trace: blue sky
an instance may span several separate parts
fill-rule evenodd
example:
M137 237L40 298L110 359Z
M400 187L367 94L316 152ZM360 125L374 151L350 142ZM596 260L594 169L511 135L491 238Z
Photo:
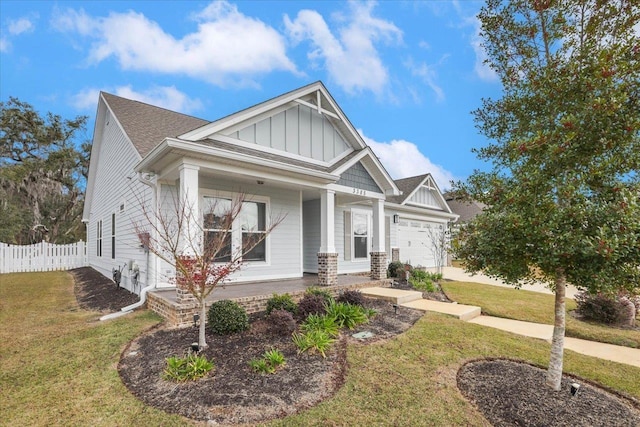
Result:
M500 97L500 82L484 64L476 15L483 2L472 0L450 1L322 2L266 1L218 2L202 1L82 1L0 1L0 99L5 102L10 95L32 104L40 112L50 111L68 118L83 114L91 117L87 137L91 137L99 90L213 120L320 79L381 160L393 178L399 178L431 172L442 188L452 179L464 179L476 168L487 169L470 150L487 144L475 129L471 112L480 106L482 97Z

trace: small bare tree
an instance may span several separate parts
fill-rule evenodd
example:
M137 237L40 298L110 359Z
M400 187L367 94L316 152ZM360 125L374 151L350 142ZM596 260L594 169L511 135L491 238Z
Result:
M436 270L437 273L441 274L443 266L444 266L450 241L450 234L448 226L440 224L436 226L429 226L426 230L429 240L429 244L428 248L434 258Z
M281 215L267 219L265 211L264 221L259 220L255 212L249 212L253 202L247 199L243 193L230 198L209 198L210 202L198 212L184 200L188 198L177 198L172 192L170 209L168 203L162 204L167 210L151 209L144 203L140 203L144 220L133 225L142 243L152 253L176 269L176 285L190 293L196 299L200 312L199 338L198 343L200 348L207 348L205 331L206 317L206 299L219 285L223 285L232 274L240 270L247 258L255 257L255 251L260 251L266 238L284 219L286 215ZM237 244L232 237L234 228L240 227L242 234L241 244Z

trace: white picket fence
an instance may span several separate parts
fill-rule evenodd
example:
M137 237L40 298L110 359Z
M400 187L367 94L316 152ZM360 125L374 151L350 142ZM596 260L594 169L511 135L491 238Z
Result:
M88 265L87 250L86 242L80 241L72 244L59 245L43 242L31 245L11 245L0 242L0 273L25 272L35 272L65 270L86 266Z

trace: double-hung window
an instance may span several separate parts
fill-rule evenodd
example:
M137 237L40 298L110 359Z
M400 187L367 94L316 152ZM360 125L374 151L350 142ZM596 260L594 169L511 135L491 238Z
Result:
M368 257L369 247L369 243L370 215L354 211L352 215L353 245L353 249L354 259L365 259Z
M96 244L97 254L96 252L97 257L102 257L102 231L103 233L102 224L102 220L99 220L96 225Z
M266 218L267 204L263 202L249 201L243 202L240 212L232 223L228 223L231 219L229 215L234 203L231 199L218 197L203 196L203 220L205 252L211 253L215 262L229 262L238 251L242 250L242 261L255 262L266 261L267 257L266 228Z
M233 224L229 224L230 218L229 216L232 205L232 201L228 199L212 197L204 197L205 206L203 211L204 245L204 253L212 257L214 262L229 262L232 258L232 244Z
M258 202L244 202L239 216L242 235L242 247L244 251L243 256L244 261L266 261L266 204Z

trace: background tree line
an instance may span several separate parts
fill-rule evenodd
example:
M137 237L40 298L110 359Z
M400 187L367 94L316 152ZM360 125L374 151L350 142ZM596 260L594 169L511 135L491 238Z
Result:
M44 241L61 244L74 242L85 238L85 228L81 221L91 145L86 136L87 115L68 120L50 112L43 116L29 104L11 96L7 102L0 102L0 242L15 244L29 244Z

